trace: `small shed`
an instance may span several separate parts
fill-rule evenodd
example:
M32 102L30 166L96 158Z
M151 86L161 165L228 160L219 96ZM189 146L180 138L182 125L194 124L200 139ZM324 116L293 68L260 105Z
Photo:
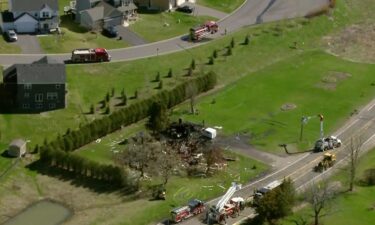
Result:
M11 142L8 148L8 150L7 152L9 156L18 157L22 157L26 152L26 141L25 141L21 139L16 139Z
M202 132L202 135L210 139L214 139L215 138L217 134L216 129L208 127L209 128L205 128Z

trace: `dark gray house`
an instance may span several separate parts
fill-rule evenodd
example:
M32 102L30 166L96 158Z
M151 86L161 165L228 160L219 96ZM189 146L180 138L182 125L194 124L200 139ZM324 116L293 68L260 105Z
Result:
M65 89L66 75L65 64L57 62L46 57L45 57L31 64L15 64L3 71L3 87L9 97L7 105L12 111L29 113L34 113L65 108L66 103L65 100Z
M72 11L73 14L77 23L80 23L80 25L89 29L101 28L111 26L115 26L123 24L124 21L135 15L135 11L137 8L133 2L133 0L76 0L71 3Z

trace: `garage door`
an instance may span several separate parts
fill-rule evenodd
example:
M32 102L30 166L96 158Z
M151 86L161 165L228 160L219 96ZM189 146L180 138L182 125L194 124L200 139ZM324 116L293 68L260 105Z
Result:
M36 31L37 23L37 22L34 18L27 14L26 14L21 17L17 19L14 23L15 31L16 29L17 33L32 33Z

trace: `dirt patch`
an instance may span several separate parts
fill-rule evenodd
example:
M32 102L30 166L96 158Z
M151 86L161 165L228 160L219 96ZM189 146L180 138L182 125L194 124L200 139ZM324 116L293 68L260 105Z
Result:
M342 81L352 76L351 74L342 72L334 71L329 71L321 80L316 86L319 88L321 88L327 90L332 90L332 91L336 90L337 85Z
M289 111L294 109L297 108L297 107L298 106L293 103L286 103L282 105L281 108L282 111Z
M353 61L357 61L369 63L375 63L375 24L367 22L369 23L355 24L347 27L338 33L323 38L324 45L328 51L334 54Z

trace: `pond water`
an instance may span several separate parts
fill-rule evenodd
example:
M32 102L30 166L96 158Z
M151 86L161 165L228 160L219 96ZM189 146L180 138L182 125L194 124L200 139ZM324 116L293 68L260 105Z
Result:
M58 203L47 200L42 200L31 205L19 214L13 218L4 223L4 225L56 225L60 224L72 216L72 211L64 206Z

